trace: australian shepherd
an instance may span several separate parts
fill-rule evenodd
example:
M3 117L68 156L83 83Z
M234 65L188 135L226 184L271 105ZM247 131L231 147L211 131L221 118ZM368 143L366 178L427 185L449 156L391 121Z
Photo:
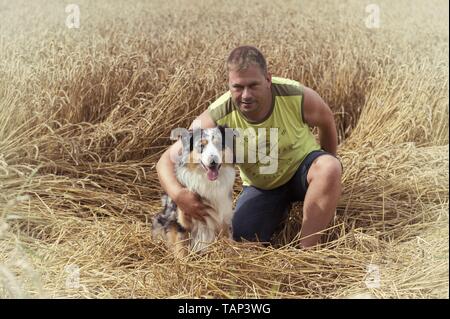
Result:
M167 246L179 257L185 256L189 250L198 252L203 250L219 236L231 238L231 222L233 213L232 204L232 192L235 179L235 171L233 163L233 135L226 137L230 130L226 130L224 126L199 130L182 136L183 148L182 155L175 165L176 175L179 182L191 191L199 195L204 203L209 207L205 223L193 218L187 218L183 212L168 195L162 195L163 210L153 218L152 227L152 237L155 239L159 238L166 242Z

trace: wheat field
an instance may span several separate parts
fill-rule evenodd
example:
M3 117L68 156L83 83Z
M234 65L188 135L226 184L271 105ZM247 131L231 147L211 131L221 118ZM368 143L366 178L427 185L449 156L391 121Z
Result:
M449 298L448 250L449 163L448 108L448 2L444 0L308 1L184 1L78 1L80 28L68 28L67 1L12 1L0 0L0 298ZM151 217L160 210L160 188L155 169L156 161L170 143L170 131L176 127L185 127L228 87L224 61L233 47L245 44L257 46L266 56L271 74L294 79L316 90L332 108L340 135L338 153L344 164L343 191L334 222L327 231L325 244L312 250L300 250L297 245L301 219L301 204L295 206L272 248L220 240L212 245L207 254L176 261L161 244L151 240ZM379 26L367 25L367 5L374 4L379 8ZM235 196L240 192L240 181L236 181Z

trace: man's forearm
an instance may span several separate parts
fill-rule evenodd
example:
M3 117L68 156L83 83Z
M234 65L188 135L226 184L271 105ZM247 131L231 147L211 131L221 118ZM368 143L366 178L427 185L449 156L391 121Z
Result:
M179 192L183 187L178 181L175 174L175 168L174 164L171 160L169 155L169 151L166 151L161 157L157 164L156 168L159 180L162 187L169 196L174 200Z

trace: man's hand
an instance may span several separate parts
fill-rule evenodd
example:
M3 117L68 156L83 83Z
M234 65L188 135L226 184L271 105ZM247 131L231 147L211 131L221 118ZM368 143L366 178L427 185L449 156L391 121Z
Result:
M177 205L183 212L188 218L193 218L198 220L202 222L202 223L206 223L205 216L209 215L207 211L210 207L204 204L201 200L199 195L190 191L186 188L182 188L177 194L174 200Z

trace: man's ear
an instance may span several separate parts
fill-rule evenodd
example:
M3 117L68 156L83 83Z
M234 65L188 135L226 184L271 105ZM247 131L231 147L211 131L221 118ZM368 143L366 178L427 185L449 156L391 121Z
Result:
M272 82L272 77L271 73L267 71L266 79L268 82L269 87L271 86Z

